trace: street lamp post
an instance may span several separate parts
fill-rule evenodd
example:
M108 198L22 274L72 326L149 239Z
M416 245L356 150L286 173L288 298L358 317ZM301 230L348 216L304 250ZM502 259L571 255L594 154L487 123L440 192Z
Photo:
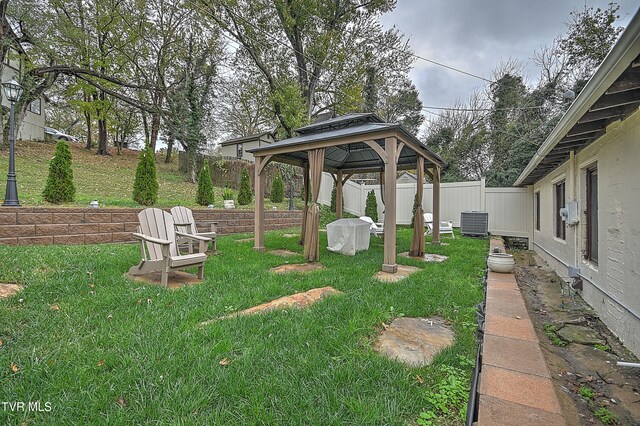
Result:
M7 177L5 197L2 206L11 206L20 207L18 196L15 168L15 147L14 118L14 104L18 101L24 89L13 79L8 82L2 83L5 95L10 104L10 117L9 140L10 147L9 156L9 167Z

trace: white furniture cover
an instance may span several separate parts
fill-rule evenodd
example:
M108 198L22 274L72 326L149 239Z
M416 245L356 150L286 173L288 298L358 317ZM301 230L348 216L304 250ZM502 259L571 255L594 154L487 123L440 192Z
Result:
M370 224L359 219L353 218L347 219L340 219L327 224L328 248L329 251L350 255L354 255L357 251L368 250L370 241Z

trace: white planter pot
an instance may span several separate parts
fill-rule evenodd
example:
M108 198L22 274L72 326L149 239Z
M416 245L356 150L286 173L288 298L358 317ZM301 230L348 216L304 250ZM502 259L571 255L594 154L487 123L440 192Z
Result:
M511 254L501 253L490 253L487 262L488 267L491 271L501 273L511 273L515 266L515 262Z

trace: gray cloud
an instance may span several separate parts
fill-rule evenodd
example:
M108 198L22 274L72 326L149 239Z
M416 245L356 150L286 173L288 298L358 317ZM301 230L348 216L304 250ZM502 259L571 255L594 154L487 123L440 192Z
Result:
M499 62L512 58L521 61L531 81L536 81L537 71L531 60L533 53L542 46L551 44L555 37L565 32L565 24L572 10L584 8L582 0L542 0L532 1L498 0L398 0L397 9L381 18L386 27L396 26L410 38L410 44L416 54L487 78L491 78L491 72ZM486 85L483 81L416 59L411 76L419 91L424 105L451 106L458 100L467 100L473 90L480 90ZM621 24L625 26L638 7L637 0L620 0ZM586 1L591 6L606 8L608 1Z

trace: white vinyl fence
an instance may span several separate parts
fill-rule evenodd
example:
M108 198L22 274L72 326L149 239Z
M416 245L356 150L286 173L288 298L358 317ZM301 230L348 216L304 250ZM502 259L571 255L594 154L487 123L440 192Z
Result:
M451 220L456 228L460 226L460 213L464 211L485 211L489 213L489 233L496 235L522 237L530 237L533 224L532 213L532 195L528 188L486 188L484 179L478 181L447 183L441 183L440 210L440 216L442 220ZM366 197L369 191L374 190L377 200L379 221L382 221L384 216L384 206L381 199L379 185L363 185L348 181L344 186L344 210L358 216L364 215ZM416 183L397 183L397 204L396 208L397 218L397 224L410 224L413 204L416 192ZM326 205L330 205L333 180L330 174L324 172L322 180L319 197L319 203ZM423 208L425 212L432 212L433 190L432 184L425 184L423 191Z

